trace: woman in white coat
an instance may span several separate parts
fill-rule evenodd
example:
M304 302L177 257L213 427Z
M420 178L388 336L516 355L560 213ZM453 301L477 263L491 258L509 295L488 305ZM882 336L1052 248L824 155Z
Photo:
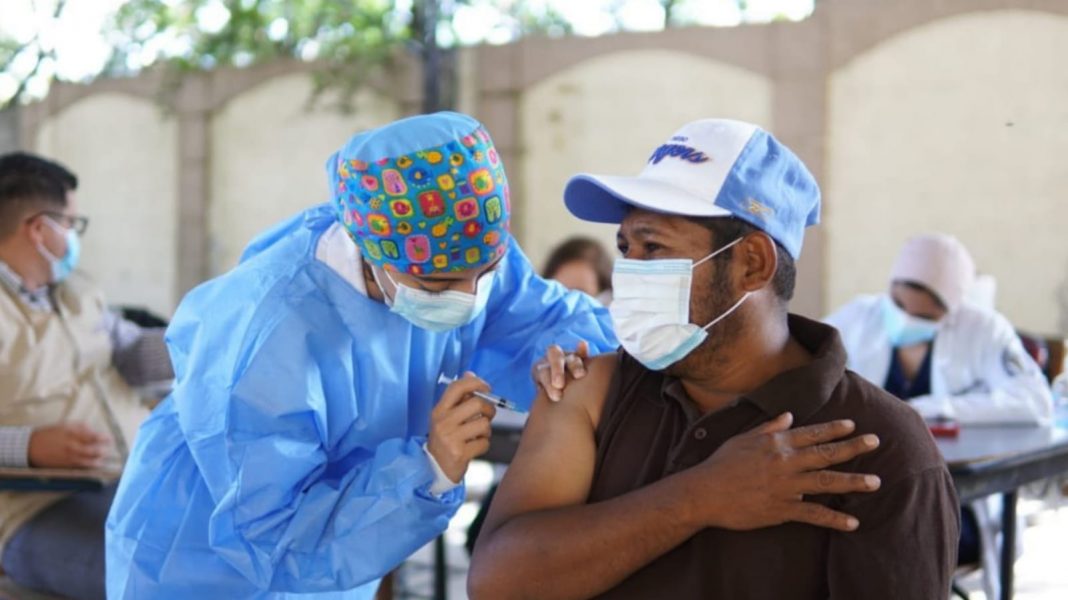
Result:
M849 356L849 368L911 404L925 418L949 417L962 424L1046 424L1052 416L1052 397L1050 388L1037 364L1029 357L1010 322L999 313L964 301L975 277L975 265L966 248L956 239L943 233L912 237L903 247L892 270L889 293L881 295L857 297L825 320L839 329ZM1000 529L1000 497L967 506L962 515L961 564L982 561L988 597L997 597L998 538Z

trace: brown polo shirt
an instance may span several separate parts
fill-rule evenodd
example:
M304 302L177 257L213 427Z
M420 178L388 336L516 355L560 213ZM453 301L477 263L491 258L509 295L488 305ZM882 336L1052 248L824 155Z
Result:
M596 433L597 459L589 503L622 495L701 462L729 439L789 410L795 415L795 426L848 418L856 421L858 434L875 433L882 439L880 448L834 469L880 475L882 487L875 493L809 497L814 501L858 517L861 529L848 534L797 523L744 532L707 528L637 572L599 598L763 600L782 599L942 600L947 596L956 559L959 530L959 505L949 473L924 422L909 406L845 369L846 355L836 329L792 314L789 319L790 334L814 356L809 364L778 375L728 408L702 415L677 380L649 369L622 353Z

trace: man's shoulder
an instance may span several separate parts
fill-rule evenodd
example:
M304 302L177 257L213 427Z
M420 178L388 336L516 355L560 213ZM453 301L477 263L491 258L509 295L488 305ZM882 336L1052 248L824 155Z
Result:
M893 434L913 436L929 441L931 440L927 425L917 412L904 401L889 393L855 372L847 370L832 398L829 409L841 414L843 418L850 418L857 422L858 431L863 427L876 434Z
M852 371L847 371L826 406L812 418L811 423L836 419L852 419L856 424L856 434L873 433L881 439L880 447L870 454L862 456L847 465L847 469L877 474L884 479L884 486L930 469L944 466L944 461L923 419L904 401L888 393Z

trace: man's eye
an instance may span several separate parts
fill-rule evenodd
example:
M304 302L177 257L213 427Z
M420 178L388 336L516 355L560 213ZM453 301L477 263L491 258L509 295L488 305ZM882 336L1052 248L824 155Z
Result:
M646 253L653 253L664 248L660 244L649 242L643 243L643 248Z
M620 254L625 256L627 252L629 248L630 247L626 244L617 244L617 248Z

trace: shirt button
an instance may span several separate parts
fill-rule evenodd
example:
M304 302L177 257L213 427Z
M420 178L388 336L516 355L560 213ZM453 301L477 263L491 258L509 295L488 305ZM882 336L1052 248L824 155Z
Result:
M706 438L708 434L706 428L698 428L694 433L694 437L698 440L702 440Z

